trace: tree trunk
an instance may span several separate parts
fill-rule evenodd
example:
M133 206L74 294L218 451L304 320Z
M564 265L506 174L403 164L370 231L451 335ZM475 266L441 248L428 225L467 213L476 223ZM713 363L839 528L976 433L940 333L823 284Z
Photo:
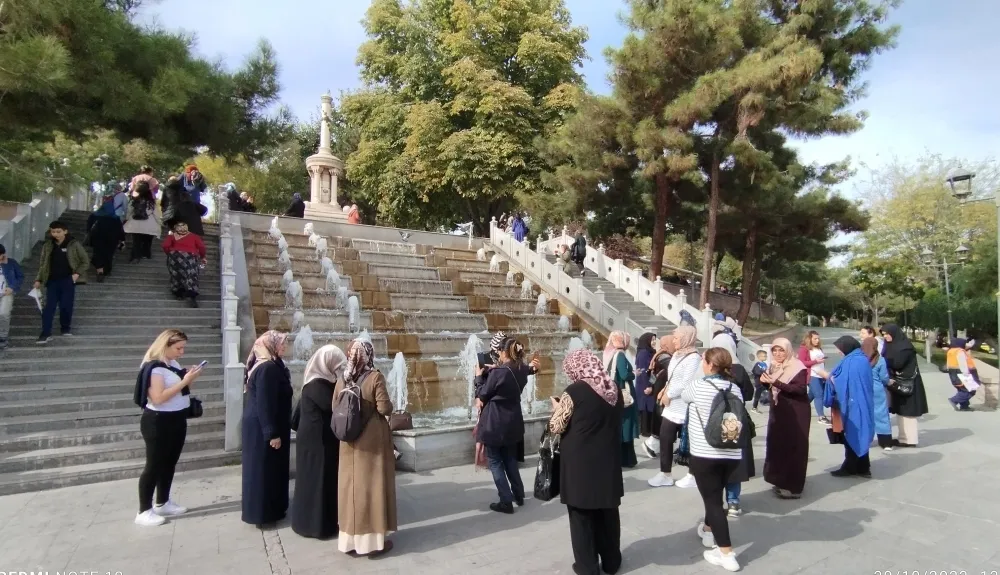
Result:
M720 171L720 162L718 148L713 149L710 178L710 195L708 220L705 240L706 242L702 270L702 279L699 308L704 308L709 300L713 275L713 267L717 228L717 217L719 209L720 199L719 179Z
M743 261L742 286L742 294L740 300L740 305L735 318L740 325L744 325L750 313L752 305L756 298L760 273L757 249L757 231L755 223L751 223L747 231Z
M655 176L656 193L655 200L655 214L653 232L651 242L651 264L649 270L649 281L654 281L661 275L666 235L666 223L670 190L666 174L660 173Z
M713 270L712 281L712 288L718 289L719 285L718 279L718 275L725 256L725 252L721 251L716 254Z

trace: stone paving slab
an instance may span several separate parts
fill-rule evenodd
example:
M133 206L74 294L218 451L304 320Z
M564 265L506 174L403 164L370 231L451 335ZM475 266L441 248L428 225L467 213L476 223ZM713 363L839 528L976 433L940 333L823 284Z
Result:
M275 529L261 531L240 521L240 469L234 467L180 474L175 482L174 498L193 511L156 529L134 526L137 481L133 480L0 497L0 571L97 572L127 575L224 574L252 575L385 574L570 574L572 561L565 508L557 502L530 501L510 517L486 510L496 495L489 474L468 466L401 475L397 476L400 531L393 536L395 551L380 559L354 558L338 553L335 541L323 542L297 537L285 521ZM874 480L836 479L827 474L842 461L842 447L827 445L823 428L812 425L809 476L803 499L795 501L776 500L760 477L745 485L741 502L747 514L729 524L744 573L775 575L798 573L841 575L903 572L989 575L1000 569L997 541L1000 505L993 494L1000 471L1000 414L993 412L955 413L946 402L951 389L944 375L926 370L926 385L932 413L923 419L918 450L872 451ZM656 471L656 462L642 459L638 469L627 471L622 516L623 573L680 575L723 572L701 560L702 548L692 529L703 513L697 490L650 489L644 481ZM521 477L530 486L534 472L529 462ZM757 469L762 471L763 443L756 447Z

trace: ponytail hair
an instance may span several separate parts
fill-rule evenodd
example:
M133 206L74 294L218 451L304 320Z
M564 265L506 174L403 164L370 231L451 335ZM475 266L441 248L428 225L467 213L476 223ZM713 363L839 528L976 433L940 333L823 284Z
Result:
M184 332L174 329L169 329L160 333L148 349L142 361L144 363L152 361L164 361L166 350L180 342L189 340L187 336Z
M705 363L712 367L715 374L730 380L733 378L731 370L733 363L733 359L729 351L720 347L714 347L707 350L703 356Z
M524 363L525 353L524 347L515 337L507 337L501 344L500 348L514 364L520 365Z

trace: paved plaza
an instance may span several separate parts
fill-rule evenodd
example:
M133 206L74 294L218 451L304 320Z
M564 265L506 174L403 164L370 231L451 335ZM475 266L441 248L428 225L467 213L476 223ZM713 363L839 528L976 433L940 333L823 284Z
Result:
M298 537L284 521L275 530L260 530L240 522L240 468L226 468L182 474L175 480L174 498L193 510L186 516L155 528L139 528L132 523L137 503L135 480L0 497L0 572L90 572L129 575L189 574L193 573L246 575L346 573L419 574L572 573L568 523L563 505L530 500L511 517L488 512L487 506L496 496L488 472L475 472L470 465L397 477L400 527L392 553L379 559L353 558L336 551L336 541L322 542ZM842 461L843 447L828 445L823 427L813 425L808 481L802 500L777 501L759 476L744 486L742 502L746 515L730 523L744 573L776 575L791 573L823 574L926 573L991 574L1000 569L997 480L1000 475L1000 412L955 413L946 402L950 388L944 375L923 368L932 412L921 423L920 449L872 453L874 479L837 479L828 475ZM656 462L641 459L639 468L626 472L622 517L623 573L685 574L723 572L701 560L702 548L692 529L703 513L697 490L649 489L644 480L656 471ZM521 472L527 486L534 474L531 459ZM758 474L762 471L763 444L757 439Z

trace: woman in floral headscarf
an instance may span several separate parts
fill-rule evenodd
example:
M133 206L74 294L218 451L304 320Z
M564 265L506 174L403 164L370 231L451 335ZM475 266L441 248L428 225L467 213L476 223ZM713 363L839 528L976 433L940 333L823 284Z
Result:
M290 451L291 416L293 391L289 372L282 360L286 347L287 334L272 330L266 332L256 341L246 362L245 395L242 430L242 521L258 526L277 522L285 517L289 503Z
M635 375L631 364L626 356L626 352L630 344L630 336L622 331L615 331L610 334L603 356L603 362L605 371L613 382L622 390L625 404L622 419L622 435L621 439L622 461L622 467L633 468L638 464L634 446L635 439L639 437L639 424L638 407L634 401L636 394L634 386Z
M623 489L621 436L624 398L620 387L613 382L599 359L587 350L581 349L569 353L564 359L563 370L571 383L559 399L552 399L554 412L549 423L550 432L561 434L560 453L560 501L567 506L574 560L573 571L579 574L616 573L621 565L620 535L621 531L619 510Z
M773 361L767 372L763 373L760 378L761 384L769 387L772 399L767 430L764 475L765 481L772 484L775 495L784 499L798 499L804 487L807 469L809 445L810 408L808 393L809 370L793 353L791 343L786 338L779 338L773 341L771 349Z
M391 433L386 419L394 409L387 390L384 376L374 368L374 350L370 341L355 339L349 348L344 376L337 384L333 396L335 402L348 384L359 386L361 393L361 416L366 425L356 440L340 443L338 479L339 550L344 553L355 552L360 555L387 553L394 546L387 536L397 528L395 480L395 462Z

